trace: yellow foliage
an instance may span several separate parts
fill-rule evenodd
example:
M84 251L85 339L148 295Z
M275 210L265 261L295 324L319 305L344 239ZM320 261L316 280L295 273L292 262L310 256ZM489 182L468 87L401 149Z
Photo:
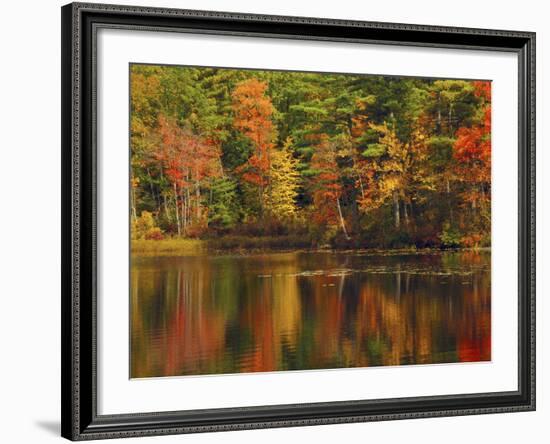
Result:
M281 150L273 150L271 154L270 177L270 185L266 192L267 193L265 201L267 210L275 217L281 220L295 220L298 215L298 210L296 204L296 199L298 192L299 182L300 178L296 168L298 160L294 158L291 149L292 140L289 136L285 142Z
M394 191L402 199L409 201L415 193L422 189L432 189L434 185L434 178L429 175L427 170L428 150L426 143L427 138L423 131L418 128L413 131L410 138L407 142L401 142L392 128L385 123L379 125L371 123L369 127L379 133L379 144L385 147L385 155L375 161L365 161L361 163L362 167L359 172L365 183L367 191L364 196L359 202L363 212L379 207L393 197Z
M147 211L143 211L140 217L138 217L136 221L132 220L131 232L131 236L132 240L146 239L153 240L159 240L163 238L163 234L159 227L157 227L152 213Z

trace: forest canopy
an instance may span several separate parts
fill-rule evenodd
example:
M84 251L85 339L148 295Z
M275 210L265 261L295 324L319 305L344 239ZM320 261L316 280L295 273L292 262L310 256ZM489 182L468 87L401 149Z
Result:
M130 74L131 94L131 167L130 188L132 239L198 238L202 239L247 238L284 239L284 246L337 247L344 248L471 247L490 246L491 194L491 82L481 81L279 71L268 71L131 64Z

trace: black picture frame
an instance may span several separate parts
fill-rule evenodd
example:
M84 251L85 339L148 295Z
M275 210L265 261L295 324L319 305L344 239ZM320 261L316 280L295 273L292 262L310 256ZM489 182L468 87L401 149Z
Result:
M535 33L311 18L273 16L79 3L73 3L62 7L62 98L62 416L62 437L78 440L324 424L508 412L535 410ZM514 52L518 58L519 74L519 137L518 141L519 191L518 346L518 391L357 401L350 401L201 410L108 415L97 415L96 342L96 159L95 40L99 27L154 30L347 42L420 46L429 47Z

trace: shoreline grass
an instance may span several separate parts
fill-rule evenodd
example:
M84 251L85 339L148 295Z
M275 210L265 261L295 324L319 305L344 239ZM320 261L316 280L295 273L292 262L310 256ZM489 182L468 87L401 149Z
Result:
M138 256L171 256L231 253L240 254L252 254L262 252L315 251L362 252L375 255L402 254L419 254L433 252L474 251L478 252L491 251L491 247L441 249L437 248L420 248L412 247L379 249L381 248L367 248L359 246L355 248L341 248L326 245L322 247L316 246L307 237L299 236L257 237L243 236L225 236L223 237L206 239L172 238L160 240L131 240L131 254Z
M159 240L131 240L131 253L137 255L191 255L209 253L222 253L226 252L243 254L255 252L268 251L284 251L313 249L309 240L302 237L296 236L260 237L238 236L225 236L225 237L206 239L197 239L175 238Z
M206 244L204 240L196 239L172 238L173 239L151 240L146 240L142 239L138 240L131 240L131 253L137 255L168 255L193 254L200 254L205 252L207 248Z

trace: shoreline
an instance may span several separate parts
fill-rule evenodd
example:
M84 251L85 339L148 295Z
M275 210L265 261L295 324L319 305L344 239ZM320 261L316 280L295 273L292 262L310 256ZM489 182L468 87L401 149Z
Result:
M421 248L412 247L400 248L367 248L363 247L351 248L340 248L332 246L316 247L306 247L299 245L287 247L279 245L281 239L273 238L248 238L247 240L250 246L224 246L220 247L218 240L200 239L175 239L153 240L130 240L130 252L132 256L141 257L170 256L236 255L243 256L264 254L287 253L359 253L363 255L383 256L413 254L431 254L461 252L490 252L492 247L435 248L431 247ZM270 239L276 239L276 242L269 242ZM269 244L278 244L275 247Z

